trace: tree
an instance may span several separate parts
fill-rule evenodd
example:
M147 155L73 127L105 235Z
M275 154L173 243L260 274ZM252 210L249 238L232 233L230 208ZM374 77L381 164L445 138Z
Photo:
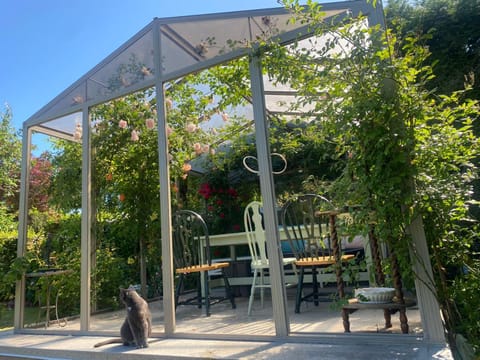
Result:
M58 139L52 141L53 145L53 151L49 157L52 164L52 172L51 185L49 191L49 201L51 205L66 213L73 212L77 212L81 207L81 175L82 167L81 144L74 142Z
M31 164L29 182L29 204L30 208L34 208L42 212L44 212L48 210L49 195L53 170L52 165L48 158L49 154L46 152L37 157L32 157Z
M426 85L431 89L437 89L442 93L449 93L464 89L466 83L473 87L469 97L480 99L480 50L480 30L477 25L480 21L480 2L476 0L424 0L413 3L403 0L394 0L388 2L386 9L386 18L390 28L398 32L398 37L405 37L411 34L431 34L424 42L429 48L431 55L425 62L431 65L436 76Z
M11 211L15 211L18 207L18 193L20 178L21 148L21 141L11 125L12 114L11 110L7 105L3 111L0 111L0 174L0 202L4 204Z

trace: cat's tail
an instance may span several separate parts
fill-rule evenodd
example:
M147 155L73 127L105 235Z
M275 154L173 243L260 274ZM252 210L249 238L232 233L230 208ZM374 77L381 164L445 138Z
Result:
M95 344L94 346L95 348L103 346L108 344L121 343L123 344L123 340L120 338L112 338L114 339L109 339Z

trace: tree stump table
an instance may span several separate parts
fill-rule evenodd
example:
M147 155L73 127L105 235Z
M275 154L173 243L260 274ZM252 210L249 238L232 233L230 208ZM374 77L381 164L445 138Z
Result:
M414 302L408 303L399 303L395 302L383 303L375 303L361 302L357 299L350 299L347 304L342 306L342 314L343 324L345 332L350 332L350 327L349 314L350 314L358 310L367 309L379 309L384 310L385 328L392 328L391 315L396 313L398 311L400 312L399 316L401 329L403 334L408 334L409 330L408 321L405 315L405 310L406 308L415 304Z

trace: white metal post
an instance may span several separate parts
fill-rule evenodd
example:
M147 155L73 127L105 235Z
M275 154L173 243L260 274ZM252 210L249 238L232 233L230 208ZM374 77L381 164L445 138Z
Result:
M275 325L276 335L283 337L288 335L289 331L289 324L286 300L286 294L283 265L280 244L280 238L278 228L278 221L276 211L276 200L268 138L269 138L268 124L265 116L266 112L263 83L261 64L261 58L253 54L250 59L250 70L251 86L253 101L253 110L260 183L264 214L265 235L267 240L267 249L269 256L271 286L273 314Z
M81 223L81 254L80 299L80 329L83 331L88 331L90 326L90 318L91 306L90 301L91 279L91 211L91 159L90 136L89 111L88 107L84 107L82 114L82 198L81 202L82 206Z
M163 303L164 309L164 324L165 334L170 335L175 332L175 325L174 281L173 268L173 250L171 226L171 211L170 180L168 159L167 124L163 83L161 77L162 70L161 63L160 29L158 23L154 21L153 28L155 79L157 108L158 134L158 149L159 169L161 224L161 241L162 259L157 259L162 262Z
M17 257L21 257L25 255L26 249L27 237L28 201L29 184L31 152L31 140L32 134L31 129L24 125L23 128L22 155L20 192L19 213L18 235L17 250ZM23 275L21 279L16 281L16 283L14 317L14 326L15 330L23 328L24 323L25 303L25 276Z
M415 276L415 286L417 295L417 299L423 330L423 338L433 342L446 343L444 328L441 318L440 309L435 290L435 285L433 281L433 273L425 234L423 224L422 218L418 215L410 224L409 229L413 242L413 250L411 254L412 260L412 265Z

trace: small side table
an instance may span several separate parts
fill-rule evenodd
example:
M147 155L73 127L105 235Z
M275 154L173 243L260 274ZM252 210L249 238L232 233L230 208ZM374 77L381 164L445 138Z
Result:
M47 270L31 272L24 275L28 278L38 278L45 277L47 278L46 283L46 302L45 307L46 311L45 328L49 327L50 319L50 309L57 309L58 301L58 297L54 305L50 305L50 301L51 285L50 279L55 276L65 275L73 272L72 270L60 269L47 269ZM58 314L57 312L57 323L59 323Z
M362 309L377 309L388 310L384 311L385 321L385 327L388 328L392 327L390 315L395 313L400 310L400 320L402 333L408 334L409 330L408 321L405 312L406 308L416 304L413 302L402 304L394 302L386 303L377 303L359 302L358 299L350 299L348 303L342 306L342 316L344 328L345 332L350 332L350 327L349 314Z

